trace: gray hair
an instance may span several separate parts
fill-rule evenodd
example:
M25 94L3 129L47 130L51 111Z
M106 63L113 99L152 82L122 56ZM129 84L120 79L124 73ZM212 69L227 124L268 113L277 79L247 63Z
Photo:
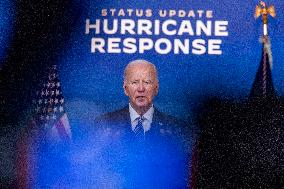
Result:
M132 66L138 64L146 64L150 65L153 69L154 73L156 77L157 82L158 80L158 73L155 65L152 63L146 60L142 59L136 59L138 60L134 60L128 63L129 64L125 67L124 72L124 77L123 75L124 81L126 81L126 77L128 69Z

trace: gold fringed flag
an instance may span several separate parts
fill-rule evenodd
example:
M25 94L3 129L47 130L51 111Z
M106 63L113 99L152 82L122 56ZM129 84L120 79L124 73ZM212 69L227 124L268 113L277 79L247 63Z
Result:
M252 87L250 95L251 98L260 97L258 98L274 97L275 95L275 90L273 85L272 74L272 57L270 40L269 40L268 36L263 36L262 39L263 46L262 50L262 54L259 67Z

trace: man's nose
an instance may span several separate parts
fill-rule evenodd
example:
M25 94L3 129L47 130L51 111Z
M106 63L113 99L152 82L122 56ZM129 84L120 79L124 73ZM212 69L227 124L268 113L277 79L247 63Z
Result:
M138 91L139 91L143 92L145 89L145 87L143 81L140 81L138 87Z

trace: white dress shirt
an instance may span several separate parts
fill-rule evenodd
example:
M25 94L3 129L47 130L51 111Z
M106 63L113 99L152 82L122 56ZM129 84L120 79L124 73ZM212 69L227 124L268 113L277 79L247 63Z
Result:
M150 130L153 117L154 110L153 105L154 104L152 104L149 110L142 116L144 119L143 123L142 123L144 131L144 133ZM131 122L132 131L134 131L135 128L138 123L138 119L140 116L134 109L129 102L129 110Z

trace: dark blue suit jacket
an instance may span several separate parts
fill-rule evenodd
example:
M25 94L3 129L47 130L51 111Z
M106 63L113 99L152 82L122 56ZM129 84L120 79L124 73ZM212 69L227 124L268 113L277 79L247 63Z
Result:
M120 110L103 115L96 119L96 123L94 129L95 134L93 136L100 141L96 143L102 146L101 157L106 164L107 168L110 174L118 175L121 181L119 185L122 188L186 188L189 184L191 164L191 158L193 142L193 133L189 131L190 126L183 122L173 117L160 112L155 107L151 129L145 133L145 140L143 143L135 141L134 134L131 128L131 124L128 105Z
M140 143L134 139L134 134L131 128L131 124L128 106L120 110L106 114L97 118L94 125L85 129L80 134L81 139L78 138L71 147L70 152L62 152L67 149L64 146L55 148L52 146L43 149L46 155L42 156L42 165L40 170L41 174L40 181L38 186L43 187L48 187L59 186L60 183L63 188L150 188L188 188L190 179L192 148L194 142L193 133L189 130L191 126L173 117L160 112L155 107L151 128L146 134L145 142Z

